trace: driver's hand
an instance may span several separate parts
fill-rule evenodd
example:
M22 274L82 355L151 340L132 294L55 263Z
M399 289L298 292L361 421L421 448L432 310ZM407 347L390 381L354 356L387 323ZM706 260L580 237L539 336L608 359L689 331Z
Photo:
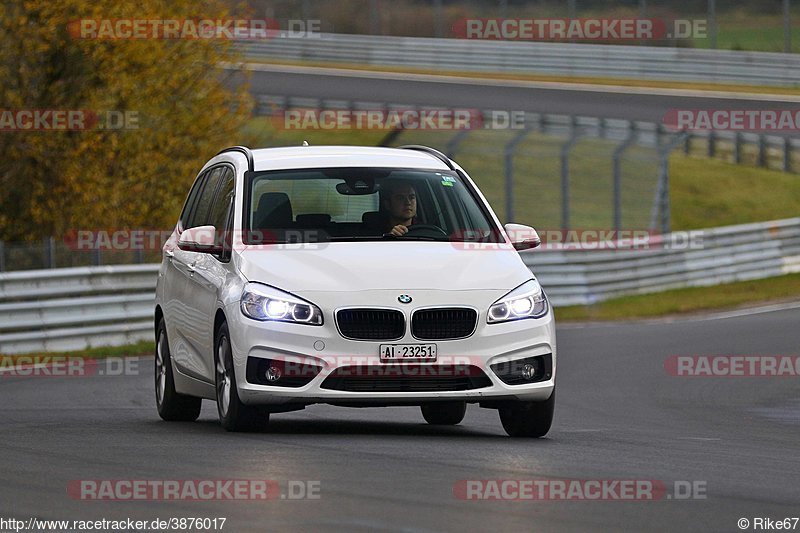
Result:
M404 225L400 224L393 227L390 233L395 236L399 237L404 235L408 232L408 228Z

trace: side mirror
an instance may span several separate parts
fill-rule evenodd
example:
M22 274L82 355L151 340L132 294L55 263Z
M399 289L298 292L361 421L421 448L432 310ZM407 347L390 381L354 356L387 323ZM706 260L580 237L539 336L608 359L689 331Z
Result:
M509 223L510 224L505 224L504 228L512 244L516 250L524 250L538 247L541 243L541 239L535 229L529 226Z
M182 250L195 252L217 254L222 253L222 245L216 241L216 228L213 226L202 226L186 229L180 234L178 241L178 247Z

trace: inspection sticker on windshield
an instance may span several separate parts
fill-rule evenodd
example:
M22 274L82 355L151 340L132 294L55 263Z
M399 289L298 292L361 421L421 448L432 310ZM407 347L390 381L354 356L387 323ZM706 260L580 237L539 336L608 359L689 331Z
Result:
M380 361L387 361L410 360L421 361L435 361L437 357L436 344L380 344Z
M452 176L448 176L444 175L442 178L441 184L444 186L448 186L452 187L456 181Z

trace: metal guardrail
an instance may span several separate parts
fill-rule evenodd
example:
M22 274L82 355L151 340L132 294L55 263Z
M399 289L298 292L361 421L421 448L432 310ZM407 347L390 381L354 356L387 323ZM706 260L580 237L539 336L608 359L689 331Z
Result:
M237 45L247 58L264 61L281 60L348 63L352 64L405 66L437 70L630 78L641 80L689 81L784 86L800 85L800 55L775 53L620 45L529 42L333 34L324 33L317 38L278 38L267 41L238 41Z
M128 344L153 338L153 306L157 264L54 269L16 272L0 274L0 353L17 353L59 351L99 346Z
M711 285L735 281L763 278L800 271L800 218L701 230L702 246L695 249L666 249L656 244L645 250L536 250L522 254L524 260L544 285L554 305L590 304L620 295L649 293L674 288ZM125 344L153 337L153 293L158 265L150 264L31 271L0 274L0 353L59 351L96 346ZM667 242L675 234L662 236Z
M648 249L536 251L522 253L523 259L541 281L555 305L588 305L617 296L652 293L670 289L713 285L800 272L800 217L763 223L729 226L699 231L695 248L690 245L670 249L660 246L656 240ZM669 242L675 234L662 235L664 242Z

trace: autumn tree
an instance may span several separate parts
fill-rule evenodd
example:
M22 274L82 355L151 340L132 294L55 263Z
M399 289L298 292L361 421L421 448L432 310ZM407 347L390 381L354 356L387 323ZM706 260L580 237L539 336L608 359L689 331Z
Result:
M219 65L237 59L229 39L85 39L71 32L73 21L120 19L223 19L230 16L225 3L215 0L199 3L188 0L138 0L134 2L90 2L83 0L0 0L0 110L85 110L102 113L110 111L133 118L124 130L94 129L71 131L12 131L0 129L0 240L37 240L50 235L60 237L70 230L82 228L167 228L173 226L189 186L201 165L219 149L238 142L237 136L252 107L245 83L231 83L232 71L223 70Z

